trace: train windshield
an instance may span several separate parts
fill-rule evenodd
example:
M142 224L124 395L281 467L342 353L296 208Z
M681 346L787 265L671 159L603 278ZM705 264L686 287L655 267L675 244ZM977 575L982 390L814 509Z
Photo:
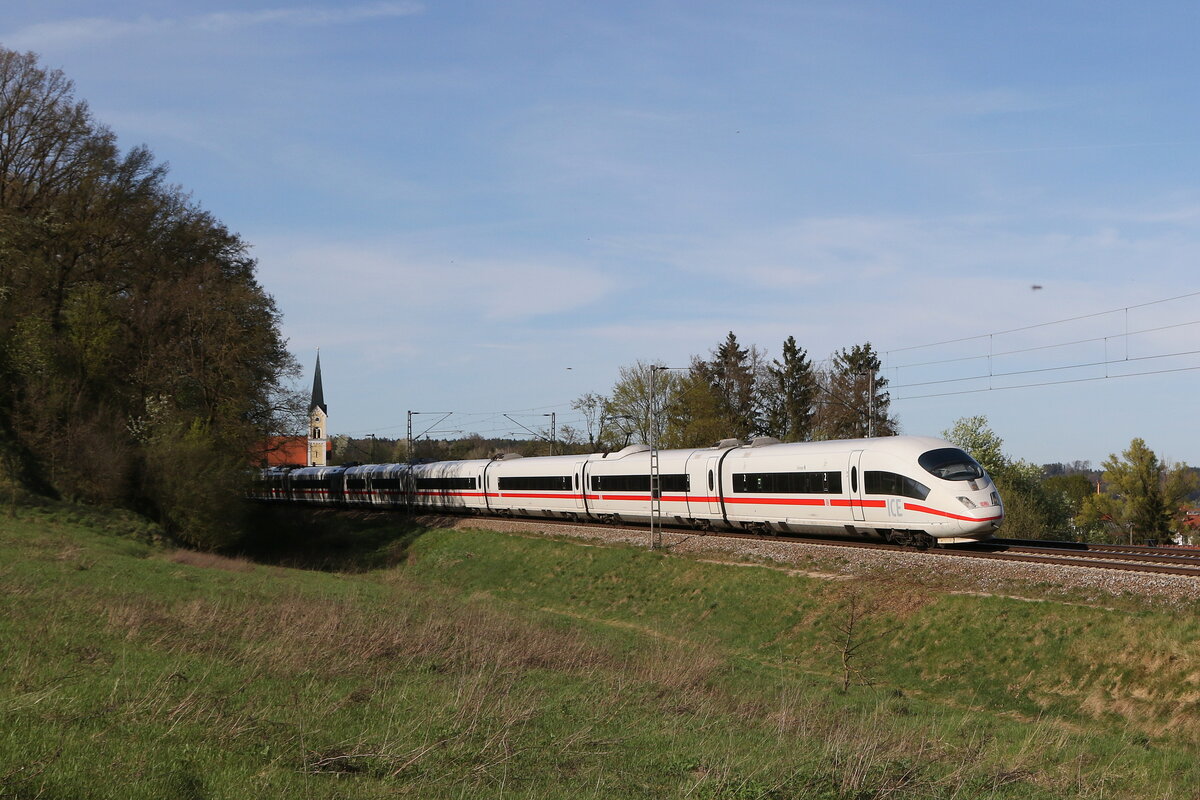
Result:
M955 481L974 481L984 477L985 473L981 466L969 455L963 450L956 448L943 448L929 451L921 455L918 460L920 465L929 473L941 479Z

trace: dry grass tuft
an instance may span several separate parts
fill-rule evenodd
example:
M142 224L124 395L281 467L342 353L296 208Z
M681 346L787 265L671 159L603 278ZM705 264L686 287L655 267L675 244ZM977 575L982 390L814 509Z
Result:
M168 562L202 568L219 569L234 572L253 572L256 566L246 559L228 557L215 554L183 549L179 549L167 554L165 558Z

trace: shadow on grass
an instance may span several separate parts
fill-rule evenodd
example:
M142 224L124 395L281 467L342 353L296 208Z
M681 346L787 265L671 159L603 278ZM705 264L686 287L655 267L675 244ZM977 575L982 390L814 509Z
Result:
M298 507L254 502L247 512L247 533L238 545L236 554L258 562L293 568L350 573L384 569L405 562L410 544L437 524L428 518L414 518L402 512L384 512Z

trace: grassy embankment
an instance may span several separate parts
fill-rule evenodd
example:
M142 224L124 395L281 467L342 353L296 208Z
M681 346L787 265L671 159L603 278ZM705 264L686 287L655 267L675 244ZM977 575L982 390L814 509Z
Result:
M1193 797L1200 780L1200 687L1196 609L1155 609L1135 601L1111 601L1107 610L1080 603L962 595L895 576L829 580L651 553L486 532L394 529L373 540L367 571L317 572L166 550L147 541L145 530L129 519L61 508L0 517L0 798L476 797L921 798ZM845 630L853 620L858 680L843 693Z

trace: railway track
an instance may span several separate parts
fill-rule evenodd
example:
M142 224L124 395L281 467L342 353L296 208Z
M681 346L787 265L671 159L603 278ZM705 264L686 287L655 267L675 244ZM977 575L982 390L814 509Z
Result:
M1030 541L999 539L987 546L998 548L997 552L1018 559L1058 564L1170 574L1200 576L1200 551L1177 551L1145 546Z
M929 551L940 555L960 558L1088 568L1103 570L1179 575L1200 578L1200 550L1192 552L1168 551L1152 547L1024 540L999 539L976 545L954 545ZM689 528L668 527L663 532L711 538L725 537L737 539L796 543L914 553L916 548L857 538L828 536L814 537L777 535L730 531L697 532ZM650 536L647 528L607 525L600 523L555 523L564 527L586 529L602 529Z
M1185 553L1149 547L1013 540L1002 540L976 545L954 545L936 550L937 554L955 557L1101 569L1191 576L1200 578L1200 552ZM895 545L868 541L836 540L794 537L777 537L809 543L820 543L901 551L913 549Z

